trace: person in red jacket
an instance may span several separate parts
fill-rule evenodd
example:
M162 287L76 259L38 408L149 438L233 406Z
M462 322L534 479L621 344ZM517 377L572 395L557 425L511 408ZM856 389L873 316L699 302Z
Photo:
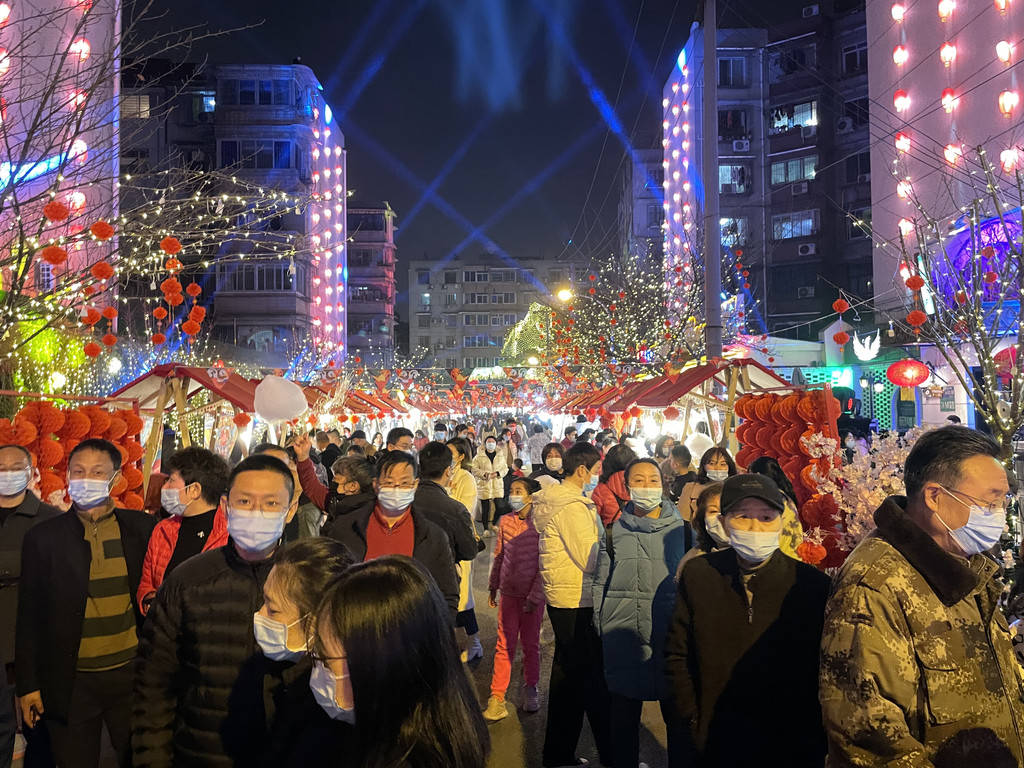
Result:
M225 461L215 453L200 447L188 447L177 452L163 465L169 476L161 490L161 506L170 516L157 524L150 538L142 569L142 575L137 594L138 603L143 614L148 612L149 606L167 575L180 563L192 556L227 544L228 538L226 519L219 505L228 485L229 469Z
M539 536L533 521L533 495L543 488L538 481L526 478L516 478L511 484L509 502L514 513L500 517L499 529L489 581L489 606L499 608L497 639L490 697L484 715L485 720L496 721L508 716L505 697L511 676L511 668L518 640L522 642L524 659L524 711L535 712L539 709L538 683L540 671L539 646L545 601L539 570ZM497 598L500 591L500 604Z
M638 458L633 450L624 444L618 444L609 449L603 461L600 480L591 496L597 507L598 514L606 528L612 525L621 515L623 506L632 499L625 482L624 471L629 464Z

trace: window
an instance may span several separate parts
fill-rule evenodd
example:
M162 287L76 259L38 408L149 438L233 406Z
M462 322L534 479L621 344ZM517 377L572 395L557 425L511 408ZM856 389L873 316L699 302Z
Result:
M287 169L292 167L292 154L290 141L278 141L274 140L274 169Z
M358 285L351 285L349 291L351 303L379 303L386 302L388 299L386 290L378 287Z
M871 218L871 207L867 207L858 209L851 210L850 215L847 219L847 235L850 240L867 238L870 236Z
M444 283L447 285L453 285L458 282L457 277L457 271L444 271Z
M719 166L719 185L721 194L743 194L751 191L751 174L746 165L742 164L724 164Z
M424 348L429 348L431 341L430 336L419 335L417 339L418 346Z
M354 324L354 331L359 335L366 336L374 331L373 324L373 320L360 320Z
M819 225L819 210L812 210L802 211L772 216L773 239L780 240L809 236L817 233Z
M206 113L214 113L216 106L216 98L214 92L204 91L197 94L197 99L198 103L197 108L199 112Z
M503 282L512 283L516 282L516 270L498 270L491 273L491 282Z
M231 263L218 265L217 276L218 290L231 291L293 291L295 285L304 286L306 278L306 269L304 265L296 265L294 273L288 264L275 261L255 264L243 264Z
M53 272L53 265L42 261L36 261L35 266L35 287L37 292L42 293L54 291L56 282Z
M865 97L844 102L843 109L843 116L851 119L855 127L867 126L869 113L868 99Z
M855 155L851 156L846 159L846 179L847 183L856 183L870 178L870 152L863 152Z
M549 282L553 283L557 283L566 280L566 273L561 270L551 270L548 274L548 278Z
M476 327L481 326L486 327L489 323L489 316L486 314L480 314L471 313L463 315L463 325L467 327Z
M747 217L738 217L736 218L722 218L720 222L722 234L722 243L728 247L743 246L747 243L748 221Z
M421 329L429 328L431 319L429 315L417 315L417 327Z
M744 58L740 57L724 57L719 59L719 74L718 85L722 87L744 87L746 84L746 62Z
M122 95L121 104L120 115L122 119L145 119L150 117L150 113L151 103L149 94L130 94Z
M238 80L238 104L243 105L256 105L256 80Z
M220 82L220 99L223 104L232 106L238 104L238 81L234 79L227 79Z
M770 125L769 130L772 135L785 132L799 126L814 126L818 125L817 102L813 101L803 102L772 109L770 115Z
M813 71L816 65L816 47L812 44L773 53L769 56L768 63L769 77L770 83L776 83L788 76L803 74Z
M662 204L647 204L647 229L660 228L664 220L665 213Z
M718 111L718 127L719 141L732 141L745 139L749 137L749 132L747 128L746 113L743 109L726 109Z
M458 301L458 297L456 293L446 293L444 302L445 306L453 306L457 305Z
M649 166L646 170L644 189L652 192L659 193L663 190L664 176L664 168L660 166Z
M458 316L455 314L447 314L444 319L446 328L456 328L458 324Z
M420 311L429 311L431 304L431 294L428 292L423 292L420 296Z
M842 52L842 72L847 75L860 73L866 71L867 67L867 55L868 47L866 41L858 41L857 43L843 47Z
M873 295L872 283L873 279L873 270L871 262L863 263L854 262L846 266L847 275L846 286L850 292L857 296L868 297Z
M383 214L363 213L353 213L348 215L348 227L350 232L385 231L385 219Z
M446 336L444 344L445 348L451 349L455 347L457 343L457 340L455 336Z
M470 293L472 294L467 294L466 303L471 304L486 304L490 303L490 295L485 293Z
M457 359L455 358L450 357L446 358L445 367L451 369L456 367Z
M505 292L503 293L496 293L491 295L491 304L516 304L515 293L511 292Z
M466 270L463 274L463 282L488 282L489 277L488 272L484 271L470 270Z
M292 101L291 95L292 91L291 86L291 81L287 79L273 80L273 96L274 104L284 106L290 105Z
M492 345L491 342L491 337L486 334L475 334L475 335L463 337L463 348L485 348Z
M429 270L417 270L417 285L424 286L429 286L430 282L430 274Z
M803 157L771 163L771 182L774 185L814 179L818 160L818 155L811 155Z

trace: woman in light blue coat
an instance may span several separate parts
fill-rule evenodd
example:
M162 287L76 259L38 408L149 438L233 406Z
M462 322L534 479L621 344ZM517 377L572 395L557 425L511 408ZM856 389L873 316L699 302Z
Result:
M687 734L670 696L664 665L664 644L674 605L676 591L674 577L679 563L694 541L692 530L669 499L664 497L661 471L655 459L641 459L631 462L624 473L631 500L601 543L594 586L594 620L602 640L605 677L611 696L613 768L635 768L639 761L639 730L643 701L659 701L667 731L670 768L684 765L689 752Z

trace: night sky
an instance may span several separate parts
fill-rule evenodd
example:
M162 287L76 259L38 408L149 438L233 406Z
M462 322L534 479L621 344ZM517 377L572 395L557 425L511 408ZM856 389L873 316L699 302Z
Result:
M556 258L568 247L595 258L614 247L623 141L608 125L620 124L619 131L637 147L660 146L660 93L694 17L696 0L296 0L178 0L159 25L172 29L205 20L211 29L258 25L196 47L194 59L207 54L211 63L290 63L297 56L317 74L346 138L349 185L358 201L389 201L399 218L399 258L443 258L454 251L473 229L489 221L485 236L511 256ZM478 240L462 246L471 254L495 247ZM615 118L594 104L603 98L613 105ZM423 194L423 187L435 183L437 200ZM626 58L635 27L632 57Z

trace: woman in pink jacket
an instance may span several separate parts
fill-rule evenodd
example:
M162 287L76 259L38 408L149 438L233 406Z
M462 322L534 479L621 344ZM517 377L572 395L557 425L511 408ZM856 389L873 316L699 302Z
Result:
M523 709L528 712L536 712L539 708L538 684L540 671L539 646L545 603L539 569L539 535L534 525L532 512L533 496L543 488L538 481L527 478L517 478L511 484L509 501L514 513L501 516L489 582L490 607L499 607L496 650L490 697L483 718L495 722L507 716L505 697L510 681L512 662L515 656L517 642L521 640L523 649L525 686ZM500 605L496 597L500 591Z

